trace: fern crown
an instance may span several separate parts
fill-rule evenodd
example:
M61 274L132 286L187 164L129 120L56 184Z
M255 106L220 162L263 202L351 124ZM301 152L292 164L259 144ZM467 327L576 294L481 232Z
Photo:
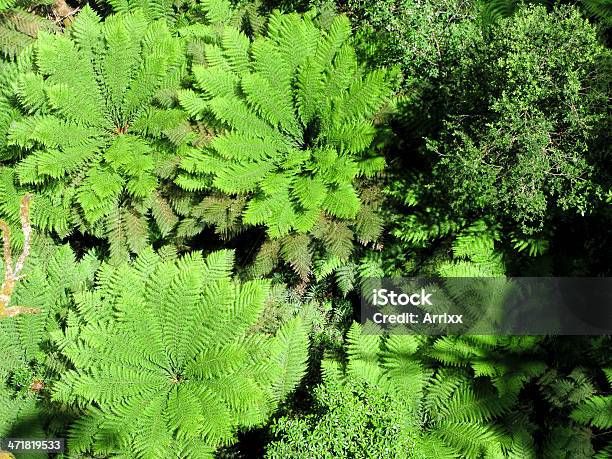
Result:
M345 219L355 218L360 208L360 200L354 186L356 177L377 172L385 164L382 158L367 158L365 152L371 143L375 132L372 119L387 97L389 88L385 71L364 72L358 66L354 50L349 39L351 31L349 20L343 16L336 17L327 32L321 31L308 15L274 13L270 19L267 36L252 41L234 28L224 26L219 38L212 36L205 48L205 64L192 67L196 90L183 91L180 95L181 104L194 117L215 119L221 131L203 152L195 153L183 161L184 174L178 179L178 185L190 190L207 187L211 176L213 187L225 193L250 196L242 219L247 225L267 225L269 237L278 238L293 232L308 233L324 215Z
M94 403L87 416L76 423L72 435L74 451L86 451L93 447L97 452L108 453L118 448L138 453L143 457L208 457L218 445L229 443L239 426L253 426L264 422L276 403L295 387L304 372L307 355L307 333L299 317L287 323L272 337L250 333L249 329L258 321L268 294L269 283L260 280L237 284L229 277L233 266L233 253L229 251L214 252L205 259L200 254L192 254L177 260L165 260L148 249L132 265L124 264L115 269L105 265L98 274L99 289L81 294L76 298L79 315L69 320L74 328L56 335L57 342L77 369L65 374L53 395L58 400Z
M385 338L374 334L365 327L354 323L347 335L348 361L344 372L335 361L325 361L323 369L326 381L340 380L350 383L351 379L366 382L377 389L393 394L395 400L406 407L405 427L415 431L411 436L414 442L410 457L470 458L493 457L505 457L504 450L512 457L535 457L535 449L522 422L518 422L510 427L502 426L504 417L512 418L521 415L511 412L518 399L518 394L525 383L546 370L542 362L525 359L507 367L499 364L500 358L482 355L484 347L490 351L497 347L499 352L507 355L535 345L537 337L445 336L429 344L426 337L413 335L392 335ZM422 352L450 366L433 372L423 365ZM460 367L472 367L473 375Z
M16 101L22 114L13 121L8 130L9 143L19 147L23 153L15 169L20 183L37 186L43 196L53 204L67 208L76 200L87 225L96 224L124 201L144 201L158 186L157 164L172 155L167 139L179 145L186 139L178 134L185 117L182 111L171 107L168 93L180 83L185 67L185 59L181 41L171 35L164 21L148 22L142 12L111 16L103 24L90 7L85 7L68 31L60 36L41 32L32 50L22 60L15 84ZM59 232L68 232L71 224L66 218L49 225Z

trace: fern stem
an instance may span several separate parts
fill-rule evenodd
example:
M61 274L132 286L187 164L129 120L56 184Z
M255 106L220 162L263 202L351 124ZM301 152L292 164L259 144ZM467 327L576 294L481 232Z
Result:
M12 317L24 313L36 313L40 311L38 308L19 306L7 307L10 303L13 292L17 282L20 278L20 274L24 267L31 248L31 238L32 230L29 217L29 207L32 195L27 193L22 199L20 207L20 216L24 238L24 243L22 251L14 267L11 253L10 234L10 228L6 222L0 220L0 231L2 232L3 256L5 265L4 278L2 285L0 297L0 318L5 317Z

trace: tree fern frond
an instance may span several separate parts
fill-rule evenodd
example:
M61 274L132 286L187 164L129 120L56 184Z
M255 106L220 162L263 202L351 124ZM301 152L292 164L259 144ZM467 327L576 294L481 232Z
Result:
M231 16L231 12L232 6L230 2L226 0L203 0L201 3L205 10L207 19L212 23L217 23L222 24L226 22Z
M306 372L306 368L308 357L308 331L306 325L299 316L284 324L279 330L276 335L275 350L275 357L281 370L280 377L276 381L274 385L275 396L277 400L282 400L296 387Z
M312 255L310 246L311 240L307 235L291 235L286 237L282 240L281 253L294 270L303 280L307 280L310 274L312 259Z
M187 66L182 41L173 36L165 20L151 21L142 10L107 17L104 21L87 5L78 15L73 25L62 34L40 32L33 49L32 60L24 60L17 73L15 107L22 114L9 128L8 139L21 153L6 164L15 168L19 183L29 185L38 193L40 205L34 223L65 236L74 225L82 232L99 237L107 237L114 253L126 256L133 250L143 249L134 236L145 236L148 225L143 220L166 176L154 166L177 158L177 151L196 136L186 125L187 114L168 103L168 98L156 97L161 91L176 90ZM152 213L158 218L162 213L158 205ZM125 232L128 220L131 232Z
M612 427L612 396L593 396L573 410L571 414L572 419L582 424L589 424L601 429L607 429Z
M250 43L248 37L238 30L231 27L225 27L221 37L221 41L226 58L231 68L236 74L241 75L249 70L249 59L248 55Z
M246 225L265 225L270 238L290 237L294 241L300 235L322 235L324 244L331 242L330 253L342 259L349 258L353 243L353 231L348 227L358 218L362 240L370 242L380 234L373 208L359 216L361 204L355 185L360 176L379 171L385 160L366 162L362 155L370 147L374 134L372 118L390 92L386 71L359 72L355 52L350 41L350 24L344 16L335 19L326 33L316 25L312 15L284 14L274 12L269 19L267 33L252 40L227 25L204 47L207 65L194 65L195 90L179 94L180 103L193 115L204 118L208 111L223 128L202 152L183 159L177 185L189 191L204 189L199 183L204 173L211 177L213 188L231 196L244 197L246 201L242 222ZM323 220L340 221L337 235L319 228L318 221ZM305 277L309 263L302 263L298 270L301 277ZM290 254L285 249L280 256L290 263L295 261L284 258Z
M233 268L233 253L229 251L215 252L204 259L200 254L191 254L175 260L165 261L148 250L134 263L105 268L99 275L114 281L99 280L99 286L82 298L91 304L101 300L100 292L113 297L107 316L79 324L81 332L62 346L64 354L73 362L75 369L65 373L55 388L53 398L64 401L94 401L99 408L86 411L75 424L70 439L70 447L83 452L101 452L110 447L115 451L137 451L144 455L169 454L176 447L191 449L188 439L204 443L206 451L229 441L239 425L249 426L264 421L274 404L296 386L304 373L307 353L307 330L299 318L282 327L276 337L246 333L262 311L267 295L266 283L259 280L237 285L228 278ZM91 441L82 441L77 435L95 431ZM71 324L57 341L64 340L73 333ZM80 314L95 317L82 309Z
M487 449L492 448L507 446L511 444L511 437L500 428L485 424L444 422L435 426L434 431L436 435L441 437L445 442L462 451L465 457L472 458L480 457Z

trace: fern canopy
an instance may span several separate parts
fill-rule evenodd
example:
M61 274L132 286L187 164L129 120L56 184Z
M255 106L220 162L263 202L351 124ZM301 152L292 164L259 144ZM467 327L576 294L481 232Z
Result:
M204 258L196 252L176 260L166 260L149 249L132 264L123 264L116 268L104 265L98 275L99 288L84 293L76 298L79 313L65 333L56 333L56 341L76 369L65 373L55 388L54 398L64 402L77 402L86 406L86 414L72 427L70 446L74 452L94 451L106 455L120 451L135 453L141 457L210 457L217 446L230 443L238 427L261 425L282 398L296 386L304 373L307 356L307 332L300 318L289 320L273 337L249 332L262 312L269 290L269 282L257 280L240 284L230 279L234 254L229 251L216 252Z
M203 151L195 153L183 161L184 177L179 181L212 177L212 187L230 195L248 195L248 200L243 216L244 224L265 225L271 238L284 237L292 232L305 233L311 231L323 216L345 219L354 219L362 206L354 182L359 177L380 170L384 164L382 158L368 158L366 152L375 134L372 119L389 95L388 75L382 70L366 72L359 68L350 39L350 23L344 15L336 17L328 31L321 31L308 15L274 13L270 18L267 35L252 41L236 29L227 27L205 48L206 60L204 65L194 65L193 72L196 88L181 93L180 102L194 117L213 118L220 125L220 132Z
M325 31L314 22L314 10L304 15L272 13L266 32L252 40L223 20L224 14L212 11L209 19L216 25L182 31L193 40L197 37L201 54L192 66L193 88L179 92L180 103L192 117L214 127L217 135L206 140L203 148L184 157L176 184L195 197L194 208L179 225L178 233L195 234L204 226L213 225L221 236L227 238L250 226L265 226L269 240L262 246L254 264L256 276L267 274L280 261L286 261L304 282L308 279L317 260L348 260L356 241L365 244L376 240L383 231L377 204L366 196L368 187L364 180L382 170L385 160L370 148L376 132L374 118L390 96L390 74L383 70L366 71L359 66L352 43L350 21L344 16L336 16ZM198 192L211 190L228 198L211 201L209 197L199 198Z
M48 389L59 373L66 370L66 366L51 344L49 333L60 327L61 318L72 304L72 295L90 286L93 282L95 272L99 264L92 255L88 255L78 263L68 245L58 247L41 238L35 238L31 254L28 258L23 272L24 278L17 283L11 299L11 306L22 306L39 310L36 314L26 314L0 319L0 345L2 352L0 363L0 436L7 437L49 438L43 427L57 414L48 403ZM0 278L4 276L5 267L0 259ZM24 454L23 458L39 458L40 454Z
M370 457L349 451L355 445L345 439L359 434L359 442L368 442L368 434L359 432L361 420L361 404L365 404L376 429L388 428L388 416L395 420L392 430L385 435L384 447L393 452L391 457L428 458L536 457L536 450L520 414L515 412L518 393L524 382L543 371L542 365L535 362L519 362L513 367L504 368L499 359L486 362L484 350L497 344L508 352L529 347L532 342L494 337L473 337L469 338L443 337L431 343L423 336L395 335L385 337L372 334L364 326L353 324L346 337L346 364L330 358L322 362L323 384L315 388L315 395L331 394L341 399L340 406L350 406L358 396L360 408L355 408L347 413L325 400L317 403L326 409L303 417L283 417L273 426L278 438L268 447L268 457L311 457L321 450L321 457ZM427 362L438 350L438 356L455 354L456 359L448 365L458 367L472 361L477 378L458 368L428 369ZM376 445L366 447L367 452L381 446L380 439ZM382 452L371 457L382 457ZM485 382L488 376L493 384Z
M48 338L48 332L58 327L57 316L64 314L71 303L71 296L93 282L93 275L98 265L94 257L89 255L78 264L69 246L56 247L43 240L38 240L24 272L24 279L17 283L15 293L10 300L13 305L20 305L41 310L36 314L25 314L0 321L0 345L4 351L0 364L0 381L10 379L14 373L29 367L40 367L45 363L46 357L42 350L43 344ZM3 273L2 261L0 263L0 273ZM41 378L44 374L38 374Z
M8 115L13 121L7 125L8 144L18 149L0 152L0 163L14 167L16 183L35 191L39 198L33 214L54 214L40 219L39 226L66 235L74 226L98 236L120 239L117 233L129 232L130 226L116 214L130 211L136 220L143 220L145 211L154 205L155 191L161 187L160 171L188 141L188 130L185 112L172 106L172 93L179 85L186 67L182 42L170 33L165 21L148 21L142 12L110 16L103 22L88 5L64 34L55 35L41 32L33 48L11 69L14 97L8 99L12 106Z

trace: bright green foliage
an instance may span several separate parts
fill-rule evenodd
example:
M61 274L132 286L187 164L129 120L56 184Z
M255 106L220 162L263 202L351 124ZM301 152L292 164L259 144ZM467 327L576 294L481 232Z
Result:
M209 24L223 24L243 30L251 36L258 36L264 33L268 17L262 14L263 4L262 0L237 1L223 0L202 0L198 2L189 2L189 10L186 15L187 22L198 21L203 15ZM200 63L204 63L203 59Z
M42 343L49 338L46 335L49 331L58 327L56 320L65 314L71 303L71 294L79 291L91 284L98 264L93 256L88 255L85 260L77 263L69 246L56 247L41 239L35 243L32 256L28 257L24 272L24 278L18 282L11 300L11 304L41 309L38 314L21 314L17 316L0 320L0 347L3 351L3 357L0 362L0 380L7 380L14 371L30 366L43 368L47 358L42 352ZM44 373L36 373L40 378L44 377ZM3 272L2 262L0 260L0 272Z
M363 241L376 240L382 228L376 214L363 204L356 187L356 180L362 176L371 176L382 168L384 161L381 157L369 157L367 151L375 133L372 119L389 95L388 76L383 70L364 72L359 67L350 40L350 25L347 18L338 15L327 32L317 29L310 16L273 14L269 20L267 36L252 41L234 28L224 27L218 38L205 46L205 64L192 67L196 90L183 91L180 95L181 104L193 117L207 119L212 117L219 125L219 135L213 138L204 150L190 155L181 162L185 172L177 178L177 184L189 191L212 188L246 201L241 222L247 225L265 225L270 239L284 238L280 252L303 278L310 266L308 247L310 240L299 235L309 234L327 243L330 252L345 260L350 253L354 234ZM354 231L346 225L355 222Z
M202 29L202 24L224 24L238 28L244 28L256 36L262 32L267 18L261 15L260 10L262 5L260 0L255 0L246 2L240 1L218 0L100 0L100 3L105 5L115 13L125 13L137 10L141 10L149 20L161 19L166 21L172 26L195 39L188 42L189 53L198 61L202 50L198 38Z
M465 318L495 321L508 282L505 276L610 276L612 199L609 141L609 0L97 0L92 6L70 2L75 11L64 19L62 0L0 0L0 195L0 217L11 228L13 256L25 245L19 208L24 193L32 195L31 217L35 241L4 315L21 314L0 320L0 437L67 437L69 450L59 458L199 458L214 457L324 458L607 459L612 458L611 336L381 336L353 322L359 297L351 291L383 276L438 277L448 300L466 304ZM468 289L454 277L488 278Z
M150 208L163 233L173 218L162 211L167 206L159 192L165 171L189 138L189 130L183 110L172 108L172 92L179 84L185 68L185 59L181 41L171 35L164 21L148 22L141 12L111 16L104 22L87 6L63 35L41 34L34 47L13 71L14 104L20 111L6 107L14 121L8 127L8 143L20 149L0 153L2 164L15 164L14 181L38 193L32 217L40 228L66 235L76 226L79 230L110 239L113 255L125 252L128 247L136 252L146 244L146 213Z
M47 5L51 2L43 0L39 1L0 2L0 51L5 58L14 59L24 48L33 43L37 35L40 30L51 31L55 31L57 27L54 23L45 17L35 14L32 10L43 5Z
M324 384L314 389L314 413L301 417L282 417L270 428L277 439L268 445L266 457L270 459L283 459L287 458L302 459L318 458L323 459L346 458L368 458L375 459L385 457L406 458L411 442L405 424L405 412L393 397L382 390L363 381L350 378L343 382L337 381L331 374L325 374Z
M20 438L45 439L47 437L43 428L43 422L47 414L38 402L38 396L30 392L18 393L11 387L6 386L4 383L0 383L0 434L5 438ZM43 459L42 454L32 453L24 453L22 457L25 459Z
M302 418L283 418L273 427L281 438L271 444L267 457L312 457L316 450L333 457L377 458L385 456L375 448L386 448L393 452L390 457L423 458L535 457L535 447L517 412L511 413L516 404L518 392L524 382L542 371L542 364L524 362L505 370L492 359L487 370L483 360L478 367L479 356L469 357L468 349L493 343L496 338L474 337L444 348L445 337L434 343L440 354L461 354L467 364L471 358L477 375L485 379L478 381L458 369L441 369L433 372L424 367L422 353L430 350L425 337L397 335L384 338L369 334L355 323L347 335L348 362L343 370L334 361L323 362L324 384L316 389L317 399L316 412ZM517 347L532 345L531 340L508 340L504 351L515 352ZM381 437L372 446L369 442L371 432L366 429L379 429ZM362 419L363 409L370 413L371 418Z
M422 431L417 438L413 438L413 449L407 457L454 457L477 458L489 455L503 457L526 447L522 439L524 426L503 426L503 421L511 417L509 412L516 400L518 382L512 385L507 380L528 379L528 370L537 374L541 365L529 369L508 368L506 377L503 364L496 367L494 357L489 363L499 373L499 380L491 378L492 384L484 380L475 380L469 374L453 369L439 369L430 377L431 371L423 368L423 356L433 354L438 349L439 355L457 353L467 358L467 343L472 339L474 350L479 343L487 341L487 337L473 337L462 343L445 348L442 343L447 337L428 344L424 337L398 335L385 338L368 334L355 324L347 336L349 360L346 372L370 381L380 387L390 386L401 391L396 400L403 404L416 425L421 425ZM533 457L533 444L530 455L522 457ZM509 345L505 351L513 351Z
M596 395L589 398L574 410L571 417L576 421L582 424L592 425L594 427L602 429L608 429L612 427L612 395ZM612 380L612 370L606 369L604 371L609 381Z
M175 2L167 0L104 0L100 3L108 4L114 13L127 13L132 12L135 10L140 10L148 20L169 20L173 18L175 12L173 7Z
M273 337L250 332L262 312L268 293L269 283L259 280L240 284L230 279L234 254L229 251L215 252L205 258L196 252L175 260L165 260L148 249L132 264L123 264L116 268L104 265L98 274L98 288L76 296L78 313L70 316L70 325L65 332L56 334L56 341L76 369L64 373L54 392L54 400L86 405L84 416L72 426L69 445L73 454L92 450L101 454L128 453L151 458L180 456L199 459L212 456L215 447L233 442L237 428L261 425L279 402L296 386L304 373L307 356L307 332L300 318L293 319L281 327Z
M512 16L523 3L516 0L485 0L483 7L483 15L487 21L493 21L497 19ZM586 13L602 23L604 25L609 27L612 23L612 3L608 0L583 0L577 3L584 9ZM544 5L557 3L561 3L554 0L530 0L525 2L529 4L539 4Z
M12 299L11 304L40 309L37 314L22 314L0 320L0 347L2 354L0 361L0 437L4 437L49 438L42 427L53 416L53 408L46 403L49 388L57 378L59 373L66 370L66 363L50 345L49 332L57 329L71 304L71 295L91 285L98 264L92 255L77 263L69 246L56 247L45 240L35 239L33 252L28 258L24 270L24 278L17 283ZM23 454L24 458L42 456ZM0 273L4 272L0 260Z

